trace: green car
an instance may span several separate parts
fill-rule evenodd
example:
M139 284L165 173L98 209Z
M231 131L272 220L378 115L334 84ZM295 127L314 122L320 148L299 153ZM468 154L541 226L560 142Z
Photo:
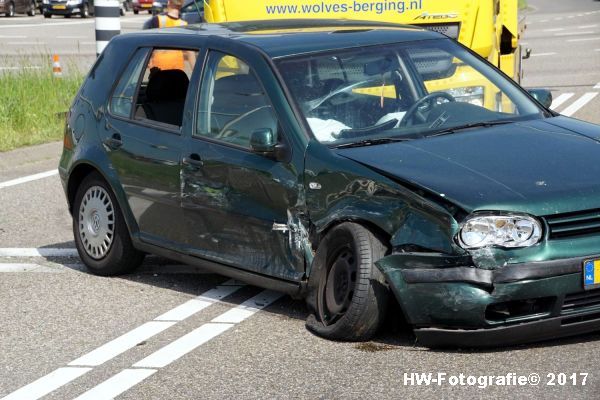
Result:
M547 90L527 92L468 49L438 33L407 26L361 22L289 20L202 25L121 35L113 39L94 65L69 110L59 170L73 219L74 236L79 255L93 274L110 275L131 272L150 253L202 267L213 272L306 299L309 312L307 328L325 338L350 341L370 339L381 325L390 301L397 301L420 344L427 346L495 346L586 333L600 328L600 127L561 116L547 109L552 98ZM457 73L469 78L456 88Z

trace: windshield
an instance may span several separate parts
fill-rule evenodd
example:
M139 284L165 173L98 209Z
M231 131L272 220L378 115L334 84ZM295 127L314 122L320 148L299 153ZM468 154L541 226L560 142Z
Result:
M373 143L374 139L388 139L409 140L451 132L456 129L531 119L543 118L545 112L526 96L514 83L449 39L336 50L328 52L280 59L276 64L316 139L326 144L341 145L352 143Z

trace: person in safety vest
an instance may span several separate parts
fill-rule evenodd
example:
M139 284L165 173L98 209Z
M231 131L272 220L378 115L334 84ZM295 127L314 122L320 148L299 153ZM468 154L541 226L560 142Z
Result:
M184 70L186 61L193 64L194 60L190 60L191 56L190 52L177 50L158 50L153 53L149 66L151 69L156 68L161 70L176 69ZM168 0L166 14L155 15L144 23L143 29L166 28L185 26L188 23L180 18L180 10L183 4L183 0Z

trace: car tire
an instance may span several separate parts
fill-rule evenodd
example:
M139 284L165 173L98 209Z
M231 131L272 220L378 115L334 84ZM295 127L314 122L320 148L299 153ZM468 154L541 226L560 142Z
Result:
M52 14L46 13L44 13L43 16L48 19L52 17Z
M82 6L82 9L80 13L81 17L82 18L88 18L90 15L89 11L89 7L87 3L84 2Z
M64 18L71 18L72 14L66 14L65 13Z
M315 256L308 285L307 304L310 312L306 325L309 330L326 339L348 341L362 341L370 339L377 331L384 320L389 298L389 292L383 275L373 263L386 254L387 248L379 238L360 224L345 222L331 229L320 243Z
M8 9L5 14L6 17L14 17L15 13L15 6L13 2L10 2L8 5Z
M135 9L133 11L134 15L138 15L139 14L139 10Z
M32 1L30 4L30 8L27 13L28 16L35 16L36 12L36 6L35 1Z
M108 276L125 274L133 271L141 264L144 258L144 253L135 249L133 245L119 205L110 187L98 173L92 173L85 178L78 188L73 207L73 229L76 246L80 257L90 272L97 275Z

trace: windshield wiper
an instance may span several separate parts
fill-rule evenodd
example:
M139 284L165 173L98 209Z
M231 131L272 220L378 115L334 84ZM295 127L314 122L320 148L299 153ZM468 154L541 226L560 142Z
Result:
M397 142L401 142L410 140L413 138L400 138L397 137L393 138L379 138L367 139L355 142L340 144L333 147L338 148L343 148L360 147L376 145L391 143Z
M432 132L431 134L427 134L426 137L431 137L440 136L448 134L452 134L462 130L479 127L489 127L499 125L510 124L516 122L512 120L500 120L498 121L492 121L472 123L444 129Z

